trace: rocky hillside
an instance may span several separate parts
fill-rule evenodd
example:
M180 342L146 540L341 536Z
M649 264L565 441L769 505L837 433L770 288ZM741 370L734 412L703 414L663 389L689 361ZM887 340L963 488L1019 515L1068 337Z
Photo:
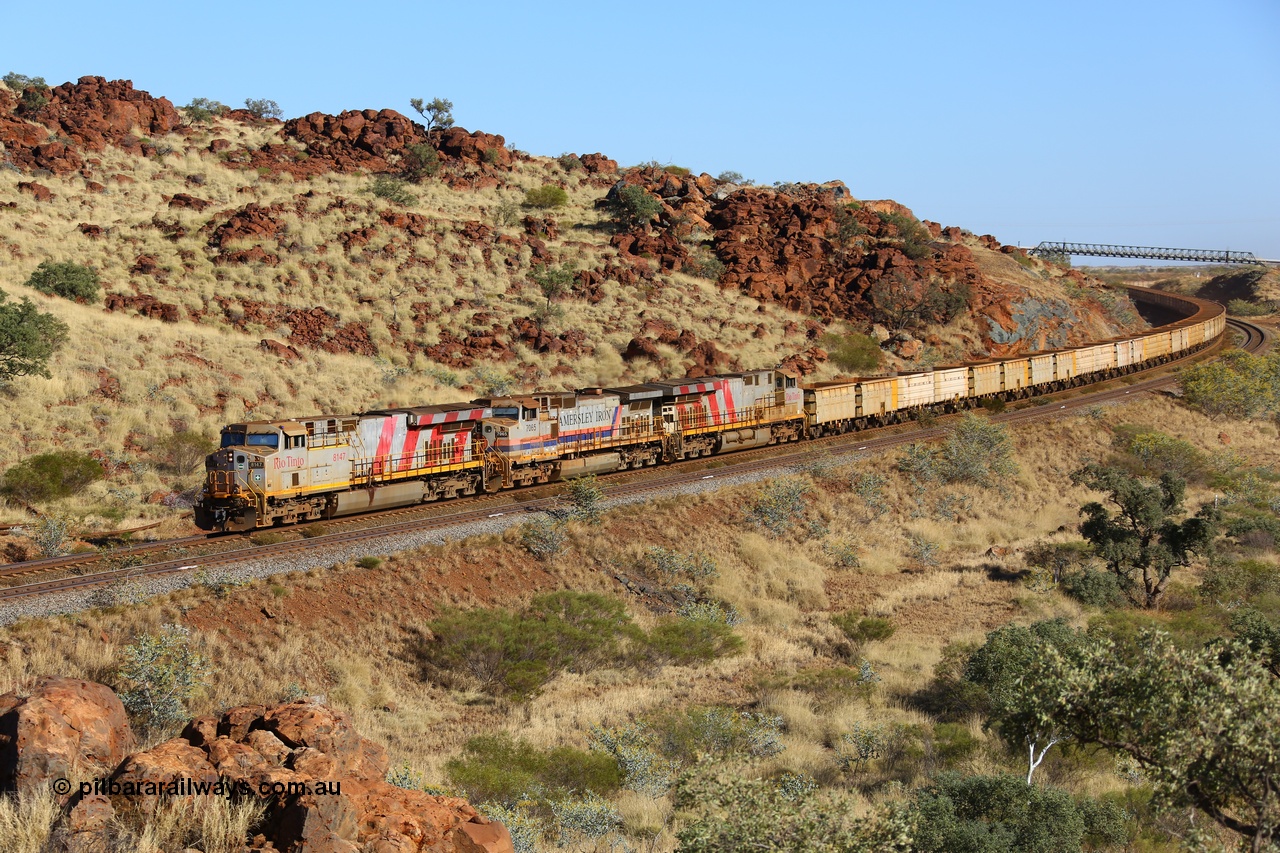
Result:
M52 786L61 806L45 849L59 851L124 850L150 824L163 822L154 810L161 799L147 791L233 791L237 794L185 794L197 816L226 805L223 800L248 801L256 795L263 813L256 821L257 834L245 851L298 850L337 853L366 849L447 853L508 853L514 848L503 825L488 821L465 801L387 784L388 758L383 748L359 735L346 715L313 701L299 701L270 708L258 705L235 707L218 716L192 719L180 736L139 751L120 699L104 684L54 676L40 681L28 692L0 695L0 793L15 791L35 796ZM58 780L75 780L75 789L58 790ZM200 835L199 818L185 830ZM196 839L208 850L211 838Z
M841 182L763 187L740 185L672 166L623 169L604 154L539 157L511 149L501 136L454 127L430 129L391 109L308 115L283 122L236 110L207 119L123 82L87 77L48 90L0 93L0 287L14 297L29 297L70 325L74 343L52 361L53 380L25 379L8 386L12 406L0 419L0 450L8 460L63 445L98 451L116 482L97 485L135 501L168 485L146 469L146 449L157 436L185 428L210 434L235 419L464 399L495 390L596 385L781 363L828 378L841 371L827 360L825 334L858 331L876 335L888 370L1107 338L1141 324L1129 305L1076 272L1047 266L994 239L924 221L892 201L861 201ZM44 260L69 261L96 269L104 286L101 301L79 304L40 295L23 284ZM626 220L620 202L638 191L654 215Z

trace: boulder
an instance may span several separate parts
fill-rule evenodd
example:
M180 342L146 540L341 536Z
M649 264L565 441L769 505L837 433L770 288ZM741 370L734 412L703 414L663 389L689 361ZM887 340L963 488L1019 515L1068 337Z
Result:
M37 201L44 202L48 202L55 198L54 194L44 185L34 182L18 182L17 189L21 192L26 192L32 195Z
M134 746L135 742L121 700L105 685L77 679L53 677L41 680L26 694L11 693L0 696L0 791L29 790L58 778L70 778L73 772L106 773L116 767Z

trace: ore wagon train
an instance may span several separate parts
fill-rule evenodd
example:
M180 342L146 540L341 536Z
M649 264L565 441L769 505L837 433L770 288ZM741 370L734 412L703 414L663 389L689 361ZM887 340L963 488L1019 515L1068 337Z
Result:
M785 370L771 369L626 386L476 400L472 402L236 424L223 427L219 449L206 459L206 480L194 513L198 527L211 531L242 531L500 490L597 473L607 473L901 422L927 411L956 411L993 399L1014 400L1110 378L1169 361L1215 340L1225 330L1225 309L1216 303L1132 287L1131 297L1185 314L1184 319L1134 336L1053 351L942 366L930 371L804 384Z

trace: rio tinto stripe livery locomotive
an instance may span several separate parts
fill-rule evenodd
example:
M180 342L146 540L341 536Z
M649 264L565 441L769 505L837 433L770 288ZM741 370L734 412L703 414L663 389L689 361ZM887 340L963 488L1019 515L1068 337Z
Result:
M196 525L208 531L243 531L498 490L591 474L618 471L900 422L927 410L954 411L994 398L1012 400L1108 378L1164 362L1215 340L1225 329L1225 310L1215 303L1131 287L1132 298L1188 316L1136 336L1060 350L939 367L930 371L805 384L785 370L773 369L572 392L545 392L460 403L228 425L222 430L220 448L206 459L206 480L195 513Z

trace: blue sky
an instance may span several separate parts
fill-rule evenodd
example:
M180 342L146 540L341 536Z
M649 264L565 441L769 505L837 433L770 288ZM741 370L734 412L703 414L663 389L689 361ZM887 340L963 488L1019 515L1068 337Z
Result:
M1026 245L1055 239L1245 250L1280 259L1280 3L1275 0L1052 2L643 3L247 3L187 4L71 2L52 7L16 3L6 10L2 68L61 82L87 74L125 79L181 105L200 95L238 106L247 97L274 98L288 116L387 106L410 114L409 97L450 97L458 124L506 136L509 145L538 154L603 152L625 164L654 159L716 174L731 168L758 182L844 180L860 198L894 198L924 217Z

